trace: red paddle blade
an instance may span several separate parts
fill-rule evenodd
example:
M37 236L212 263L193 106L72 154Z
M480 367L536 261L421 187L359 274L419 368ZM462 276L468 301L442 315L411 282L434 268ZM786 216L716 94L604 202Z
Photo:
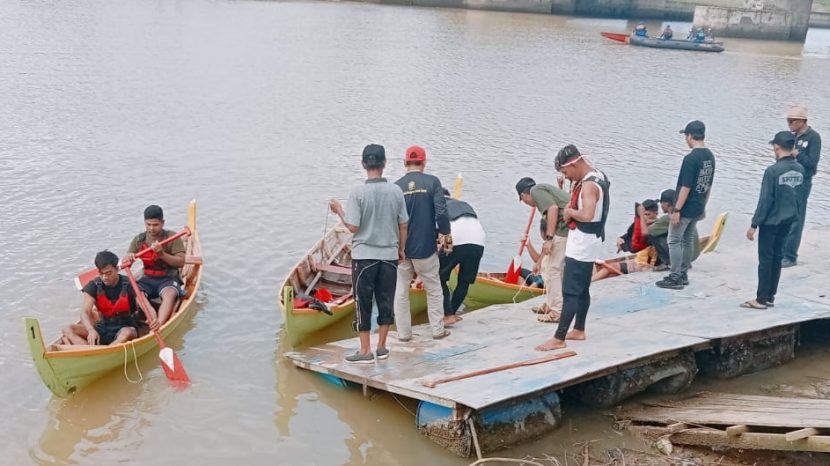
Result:
M159 357L166 376L170 381L185 384L189 384L190 380L179 358L171 348L165 347L160 350Z
M510 264L504 282L510 284L518 284L519 282L521 267L521 258L517 256L517 257L512 260Z
M99 276L99 272L97 268L92 268L82 273L75 277L75 284L78 290L82 290L85 285Z

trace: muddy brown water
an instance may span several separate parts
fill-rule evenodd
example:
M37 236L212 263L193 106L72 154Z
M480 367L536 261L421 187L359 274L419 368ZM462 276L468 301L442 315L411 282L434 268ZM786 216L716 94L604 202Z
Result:
M324 211L327 198L342 197L363 178L355 155L369 141L388 145L390 179L403 174L399 155L408 144L421 143L429 151L429 169L449 184L459 171L465 176L464 195L478 210L489 237L483 268L500 271L512 256L528 211L517 204L513 185L522 175L552 182L552 154L565 143L577 143L612 178L614 199L609 229L623 232L634 203L672 185L685 146L677 132L690 118L704 119L719 166L711 205L733 212L733 225L744 225L754 205L761 173L772 157L766 141L785 125L780 115L788 102L807 102L816 129L830 135L830 95L824 91L830 70L830 31L811 31L806 44L729 40L727 53L712 55L630 48L602 40L600 30L627 31L633 25L623 21L322 2L184 1L62 1L0 2L0 430L0 464L342 464L466 464L415 433L411 403L384 396L369 400L287 366L276 290L289 269L333 221ZM22 316L38 317L49 339L78 315L80 300L70 278L88 267L95 252L106 247L123 254L131 237L142 229L141 210L151 202L163 205L171 228L184 225L186 202L196 197L206 265L197 314L172 341L195 383L187 392L171 391L154 357L141 359L144 382L132 385L117 371L67 401L52 397L35 372L23 335ZM599 447L627 442L600 412L569 404L566 425L554 434L505 453L506 457L561 452L577 442L600 439ZM726 382L738 391L801 380L804 361L818 377L829 367L827 350L819 349L779 369ZM824 169L816 178L810 219L823 224L830 209ZM742 226L729 229L722 247L741 242Z

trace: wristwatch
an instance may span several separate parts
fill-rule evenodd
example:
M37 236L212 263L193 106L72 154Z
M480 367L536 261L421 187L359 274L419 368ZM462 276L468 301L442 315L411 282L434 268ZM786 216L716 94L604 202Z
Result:
M545 240L549 241L554 239L554 235L547 235L547 233L545 236Z

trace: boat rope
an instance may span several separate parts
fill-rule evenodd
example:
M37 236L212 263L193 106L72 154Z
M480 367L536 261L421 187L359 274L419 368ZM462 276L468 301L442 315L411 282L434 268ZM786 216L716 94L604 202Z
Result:
M391 395L400 406L407 412L414 417L415 417L415 413L413 412L409 409L399 400L395 394L390 392Z
M520 279L520 283L519 288L515 294L513 295L512 300L513 304L517 304L518 303L517 298L521 292L525 289L525 283L526 285L525 279L521 278Z
M516 463L522 465L545 466L535 461L525 459L511 458L494 457L490 458L481 458L468 466L474 466L489 462Z
M123 344L124 354L124 364L123 368L125 377L128 382L132 384L138 384L143 380L143 376L138 365L136 352L134 344L132 341L130 341ZM131 379L127 372L128 358L127 348L128 344L132 348L133 356L133 360L135 368L138 374L138 379L136 380Z

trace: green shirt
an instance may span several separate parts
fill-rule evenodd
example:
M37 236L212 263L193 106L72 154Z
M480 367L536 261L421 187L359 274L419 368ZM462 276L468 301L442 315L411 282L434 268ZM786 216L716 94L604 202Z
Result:
M570 200L570 195L566 192L552 185L543 183L532 187L529 194L536 204L538 210L543 216L542 221L543 229L547 221L547 210L555 204L558 208L557 222L554 235L562 237L567 237L569 231L563 217L564 209L568 204Z
M128 253L137 253L146 247L149 247L152 241L147 238L147 233L143 232L132 239L128 248ZM168 254L175 255L181 253L185 253L186 249L184 243L180 237L163 247L163 251ZM178 268L168 266L164 262L160 261L167 269L167 275L173 277L178 276ZM169 230L163 230L162 240L176 234L177 233Z

